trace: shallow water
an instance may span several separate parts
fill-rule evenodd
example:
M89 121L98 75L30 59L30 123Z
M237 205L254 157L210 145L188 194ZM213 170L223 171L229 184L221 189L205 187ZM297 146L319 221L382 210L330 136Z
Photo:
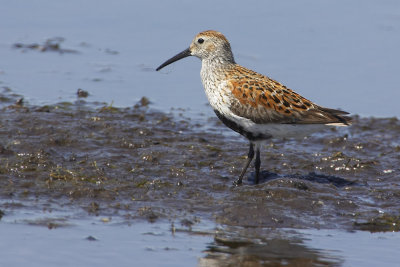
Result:
M342 230L328 229L284 229L228 227L204 220L193 225L173 222L165 222L149 223L141 221L125 222L116 217L75 217L65 210L61 212L28 212L9 214L0 224L0 233L4 242L0 242L0 265L5 266L52 266L56 264L62 266L108 266L112 264L121 266L272 266L288 265L302 266L396 266L398 262L397 252L400 236L393 232L371 234L364 231L347 232ZM45 227L49 221L54 223L54 228Z
M202 0L202 5L177 1L110 1L59 2L43 0L36 2L12 1L2 5L0 52L0 229L0 266L73 266L137 266L272 266L396 266L399 237L400 212L399 207L400 118L398 80L400 10L398 1L364 1L362 5L345 1L253 2L225 4ZM195 34L206 29L221 30L231 41L236 60L241 64L268 75L321 105L350 111L354 118L354 126L319 133L302 140L276 140L267 143L262 152L262 184L253 185L251 169L241 187L231 186L245 160L247 142L221 125L208 106L199 78L200 62L194 58L182 60L159 72L153 70L162 62L187 47ZM78 88L88 92L88 97L77 97Z
M75 222L70 219L66 219L70 225L50 230L44 227L32 226L26 227L25 222L15 223L1 223L0 232L3 240L8 240L0 245L1 254L0 265L5 266L107 266L113 265L120 266L195 266L202 255L205 244L211 240L210 235L180 232L171 233L171 224L165 223L150 224L143 222L136 222L128 225L111 222L106 224L100 220L85 220L81 218ZM31 218L28 223L35 225ZM55 215L47 215L45 220Z

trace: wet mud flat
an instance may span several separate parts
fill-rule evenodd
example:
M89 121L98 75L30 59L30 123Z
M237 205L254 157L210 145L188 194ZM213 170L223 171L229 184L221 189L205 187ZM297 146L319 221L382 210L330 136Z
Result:
M242 137L231 133L215 118L205 118L206 130L204 124L193 122L188 117L165 113L154 110L145 97L131 108L119 108L100 103L88 103L82 100L45 106L26 105L9 91L4 90L1 96L0 135L0 215L4 217L23 209L37 211L66 210L70 212L70 217L26 222L54 228L68 225L68 218L99 216L129 223L139 220L148 222L169 221L178 228L190 229L205 220L214 221L226 229L215 234L215 244L209 247L209 257L226 253L233 255L239 247L249 248L258 260L268 256L254 252L263 250L258 245L265 229L309 228L378 231L400 231L400 121L395 118L376 119L354 117L354 126L324 131L302 140L274 140L267 142L262 152L262 183L253 185L251 168L243 185L237 187L232 184L239 174L244 163L248 144ZM305 248L270 236L269 243L276 239L278 250L298 249L306 263L326 264L311 251L300 252Z

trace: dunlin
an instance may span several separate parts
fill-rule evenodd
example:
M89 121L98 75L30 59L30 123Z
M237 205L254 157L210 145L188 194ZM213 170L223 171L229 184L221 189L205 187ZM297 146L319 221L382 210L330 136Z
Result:
M197 34L188 48L165 62L158 67L157 71L176 61L189 56L196 56L202 60L201 75L202 82L208 99L218 118L227 126L247 138L250 143L247 162L234 184L238 185L242 183L242 178L255 155L255 183L259 183L260 163L260 148L263 141L271 138L294 137L302 137L328 126L346 126L351 124L351 118L347 116L348 112L322 107L310 101L278 82L268 77L236 64L229 42L224 35L217 31L209 30Z

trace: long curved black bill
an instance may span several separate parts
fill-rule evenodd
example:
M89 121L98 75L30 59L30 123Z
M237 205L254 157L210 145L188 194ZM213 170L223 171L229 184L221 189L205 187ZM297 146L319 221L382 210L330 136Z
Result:
M187 49L183 51L166 61L157 68L156 71L158 71L168 65L174 62L186 57L191 56L190 48L187 48Z

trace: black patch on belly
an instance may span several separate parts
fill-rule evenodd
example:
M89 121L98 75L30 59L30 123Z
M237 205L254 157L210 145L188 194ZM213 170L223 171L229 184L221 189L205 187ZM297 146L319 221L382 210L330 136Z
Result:
M245 130L242 126L231 120L230 120L219 112L220 111L215 110L214 111L217 116L226 126L242 135L251 141L253 141L269 139L271 138L271 136L267 134L262 134L258 133L256 134L252 132L248 131Z

